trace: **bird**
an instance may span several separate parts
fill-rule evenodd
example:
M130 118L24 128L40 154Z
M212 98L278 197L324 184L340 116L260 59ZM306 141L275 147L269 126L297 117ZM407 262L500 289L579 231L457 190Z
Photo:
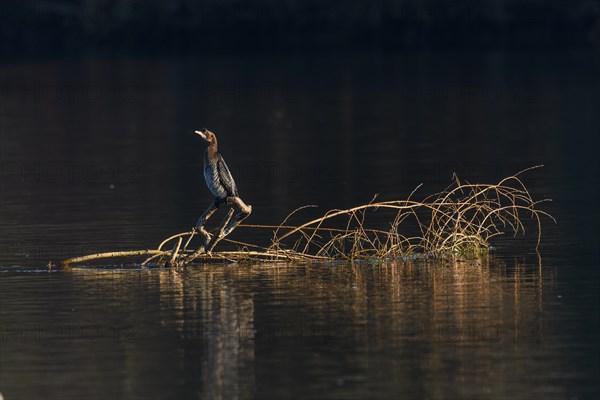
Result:
M252 210L252 206L246 205L239 196L238 190L234 179L224 159L218 151L218 142L215 134L205 128L194 132L197 134L209 144L204 154L204 166L203 173L208 188L215 198L206 211L200 217L193 231L198 232L204 236L206 244L211 241L211 235L203 228L206 222L219 207L222 203L230 204L238 208L240 212L226 224L220 235L221 238L229 234L240 222L251 214ZM185 247L189 244L190 237Z
M204 153L204 177L208 188L215 197L215 206L217 207L221 204L227 202L228 197L238 197L238 190L234 179L225 161L222 156L218 151L218 142L215 134L207 129L203 129L194 132L197 134L209 144Z

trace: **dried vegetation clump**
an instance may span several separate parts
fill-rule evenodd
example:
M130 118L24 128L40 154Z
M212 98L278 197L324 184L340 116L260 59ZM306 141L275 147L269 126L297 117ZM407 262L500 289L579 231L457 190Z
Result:
M534 201L521 178L522 173L538 167L533 167L503 179L496 184L474 184L462 182L455 176L451 185L441 192L430 195L419 201L413 200L418 188L405 200L383 201L379 202L374 199L369 203L348 209L327 211L322 217L298 224L289 224L292 217L297 218L308 206L300 207L288 215L280 225L255 225L239 224L239 229L272 230L271 242L265 246L228 239L222 233L232 216L232 209L211 236L235 247L231 250L219 250L214 240L208 252L204 242L195 249L189 250L184 243L191 244L194 232L179 233L163 240L156 249L96 254L65 260L62 264L69 265L102 258L131 257L147 256L141 265L180 267L208 260L226 260L234 262L295 262L349 260L379 261L420 257L442 258L455 257L473 257L489 251L491 238L509 233L514 236L525 233L525 221L531 219L535 222L538 246L541 238L541 218L547 217L554 221L552 216L538 207L549 199ZM381 226L381 220L387 221L387 225Z

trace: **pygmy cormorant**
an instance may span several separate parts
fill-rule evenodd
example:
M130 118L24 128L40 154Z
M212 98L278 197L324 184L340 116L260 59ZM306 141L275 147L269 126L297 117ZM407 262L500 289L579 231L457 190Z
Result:
M252 210L251 206L245 204L239 196L236 184L227 165L219 152L216 135L207 129L203 129L195 132L209 144L204 155L204 175L206 183L211 193L216 197L209 207L200 217L196 225L195 230L204 234L207 242L210 240L210 236L203 228L205 223L210 217L219 207L223 203L231 204L237 207L241 211L230 222L225 228L223 232L223 236L228 234L244 219L249 216Z

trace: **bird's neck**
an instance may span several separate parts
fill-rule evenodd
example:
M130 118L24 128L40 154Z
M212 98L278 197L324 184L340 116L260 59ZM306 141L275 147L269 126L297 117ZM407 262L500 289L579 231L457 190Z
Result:
M207 149L207 154L211 155L211 156L216 154L218 150L218 147L216 139L211 143L210 143Z

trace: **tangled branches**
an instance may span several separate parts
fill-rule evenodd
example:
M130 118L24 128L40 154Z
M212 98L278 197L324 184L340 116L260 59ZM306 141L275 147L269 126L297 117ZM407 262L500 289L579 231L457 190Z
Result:
M238 225L245 229L270 229L273 234L270 245L265 247L224 238L223 230L231 217L232 209L214 234L214 238L237 245L237 250L221 251L211 251L217 244L216 240L206 252L203 246L196 250L182 250L182 242L190 240L191 232L180 233L163 240L156 249L127 252L95 254L63 261L67 265L102 258L148 256L142 265L153 264L171 266L185 266L197 261L214 260L275 262L290 261L297 262L365 259L370 260L380 260L404 258L419 254L437 257L470 256L488 251L491 238L508 233L516 235L525 233L524 217L529 216L536 222L538 246L541 236L541 218L545 216L553 220L552 216L538 208L539 204L549 200L534 201L520 177L525 172L538 167L532 167L506 178L495 184L477 184L463 183L455 176L451 185L443 191L429 196L420 201L411 200L417 189L405 200L372 202L348 209L327 211L322 217L297 225L288 225L288 220L309 206L300 207L289 214L280 225ZM388 222L384 227L372 227L369 221L374 214Z

